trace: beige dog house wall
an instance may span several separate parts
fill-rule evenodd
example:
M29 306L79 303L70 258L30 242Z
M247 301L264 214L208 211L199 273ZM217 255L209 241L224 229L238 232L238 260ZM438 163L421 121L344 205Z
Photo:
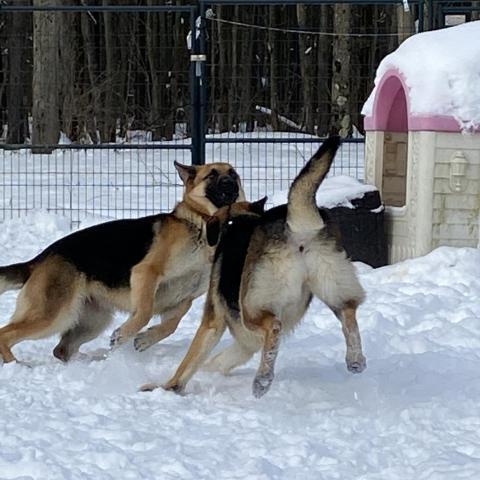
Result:
M388 69L375 88L371 114L365 117L366 141L365 164L366 182L375 185L381 193L386 209L386 220L390 263L426 254L441 245L477 247L479 243L480 171L480 131L475 130L465 134L456 118L446 115L427 114L422 115L410 113L408 81L398 69Z

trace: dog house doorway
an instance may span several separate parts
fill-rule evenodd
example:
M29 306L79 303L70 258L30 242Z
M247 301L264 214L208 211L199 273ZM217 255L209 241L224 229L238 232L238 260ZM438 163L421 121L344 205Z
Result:
M384 84L379 96L381 100L379 107L384 125L382 129L384 133L382 179L382 195L385 205L395 207L403 207L406 203L407 179L408 139L408 114L406 97L403 86L399 78L391 75Z

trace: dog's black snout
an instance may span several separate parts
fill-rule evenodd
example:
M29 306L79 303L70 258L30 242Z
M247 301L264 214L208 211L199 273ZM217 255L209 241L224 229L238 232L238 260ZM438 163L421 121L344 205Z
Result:
M237 199L239 194L239 186L236 180L229 176L221 176L216 181L209 184L206 189L206 193L207 197L217 208L234 203Z
M235 179L234 179L230 177L221 177L218 182L218 183L219 188L223 194L231 195L235 195L238 194L239 190L238 184Z
M221 190L226 190L231 191L237 189L238 191L238 185L236 181L232 178L229 176L224 176L219 179L219 186L223 189Z

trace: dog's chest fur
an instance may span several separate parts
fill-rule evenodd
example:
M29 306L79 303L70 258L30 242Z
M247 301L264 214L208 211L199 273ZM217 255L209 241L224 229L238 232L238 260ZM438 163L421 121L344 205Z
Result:
M203 237L199 237L197 233L193 232L189 239L185 241L181 252L175 259L175 268L170 268L167 274L158 286L156 294L155 310L160 313L171 308L175 308L179 303L188 298L194 298L202 294L207 291L209 282L211 267L211 262L209 259L211 247L208 247Z

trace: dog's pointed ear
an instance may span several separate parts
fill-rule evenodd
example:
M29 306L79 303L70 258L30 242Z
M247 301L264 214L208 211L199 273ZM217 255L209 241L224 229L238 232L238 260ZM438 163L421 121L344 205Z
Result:
M268 198L267 196L264 197L254 202L250 203L249 210L254 213L261 215L264 213L265 208L265 204Z
M219 240L221 224L220 219L216 216L212 216L207 220L206 225L206 232L207 242L209 246L216 246Z
M191 179L195 178L197 171L196 167L194 166L190 166L181 164L176 161L174 161L174 163L175 167L181 178L183 183L186 184L189 179Z

